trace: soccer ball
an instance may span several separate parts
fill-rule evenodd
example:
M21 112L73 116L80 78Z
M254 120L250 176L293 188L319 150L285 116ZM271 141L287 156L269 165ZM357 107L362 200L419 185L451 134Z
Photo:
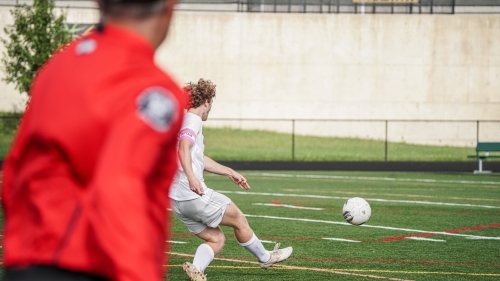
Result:
M371 215L371 208L369 204L364 198L355 197L347 200L343 206L342 213L346 221L354 225L361 225L367 222Z

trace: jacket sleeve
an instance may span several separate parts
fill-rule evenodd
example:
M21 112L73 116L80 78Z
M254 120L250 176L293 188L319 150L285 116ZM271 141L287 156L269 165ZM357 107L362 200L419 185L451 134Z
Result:
M182 121L182 101L162 88L146 89L132 102L123 115L116 119L111 125L105 142L100 153L94 175L89 187L90 195L88 199L91 243L94 251L99 252L101 257L107 257L101 262L108 267L109 275L121 281L144 280L159 280L162 272L165 241L166 216L155 214L154 210L162 209L164 213L168 203L168 186L163 186L162 198L157 198L157 186L150 184L163 164L167 162L170 172L163 175L170 178L163 182L170 182L176 169L177 162L175 155L177 135Z

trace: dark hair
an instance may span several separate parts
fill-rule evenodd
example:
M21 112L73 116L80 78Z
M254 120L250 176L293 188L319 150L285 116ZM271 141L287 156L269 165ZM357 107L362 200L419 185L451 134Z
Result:
M211 102L216 95L216 85L209 80L205 80L201 78L197 84L191 82L187 83L185 87L183 88L185 93L189 96L189 102L186 109L196 108L202 105L206 101Z
M99 0L101 5L101 9L104 15L119 16L124 16L138 18L145 18L149 16L153 15L159 12L164 6L166 2L165 0Z

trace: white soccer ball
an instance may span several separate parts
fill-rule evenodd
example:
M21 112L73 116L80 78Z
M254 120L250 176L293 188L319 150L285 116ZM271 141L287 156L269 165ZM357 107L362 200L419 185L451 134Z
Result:
M371 215L371 208L369 204L364 198L355 197L347 200L343 206L342 213L346 221L354 225L361 225L367 222Z

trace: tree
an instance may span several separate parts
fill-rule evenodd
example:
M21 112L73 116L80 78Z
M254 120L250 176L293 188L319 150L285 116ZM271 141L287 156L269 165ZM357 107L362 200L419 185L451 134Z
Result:
M65 26L65 15L57 17L53 13L55 6L54 0L34 0L32 6L15 4L17 5L11 12L15 22L3 29L9 38L5 39L0 37L0 41L6 46L6 52L1 60L6 76L2 79L8 83L14 83L16 89L23 93L28 93L33 80L37 72L56 50L60 48L72 38L71 34Z

